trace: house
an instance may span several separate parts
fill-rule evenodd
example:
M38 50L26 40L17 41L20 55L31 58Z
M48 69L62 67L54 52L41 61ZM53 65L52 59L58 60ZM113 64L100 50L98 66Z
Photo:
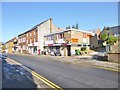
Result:
M63 30L56 32L45 35L44 38L45 42L44 40L44 48L47 52L58 51L60 52L62 56L69 56L73 54L75 54L75 50L80 49L82 48L80 47L85 47L89 49L90 47L90 38L95 35L93 34L95 33L91 32L82 30L74 29L66 29L64 30Z
M44 35L57 31L58 31L61 29L59 28L55 25L53 24L52 19L52 18L49 19L44 21L39 24L36 25L29 30L19 35L18 36L19 50L20 53L25 53L34 54L38 54L38 49L41 53L44 49L43 46L44 46L44 42L43 44L44 40Z
M18 37L16 37L13 42L14 44L14 53L18 53Z
M101 32L102 31L98 28L94 30L93 29L93 33L95 34L93 37L92 35L90 39L91 49L95 49L101 47L102 46L102 42L99 37L99 36Z
M120 32L120 26L112 26L114 27L109 27L109 34L113 35L117 37L119 36ZM108 31L107 29L106 31L107 27L104 27L100 34L107 33L108 35Z
M23 34L18 35L18 52L21 53L27 53L27 45L26 41L27 37L26 39L26 33L21 33Z
M112 26L114 27L110 27L110 29L112 32L114 36L118 37L120 34L120 26Z
M120 26L112 26L114 27L110 27L111 32L112 31L114 36L118 38L118 41L113 45L111 45L110 50L111 48L111 52L120 52L119 50L120 44L119 46L120 34Z
M111 35L116 37L117 39L119 37L120 33L120 26L112 26L114 27L109 27L107 31L106 28L107 27L104 27L100 34L101 35L104 33L108 34L106 35ZM110 49L108 51L117 52L118 52L118 41L112 45L110 45L108 49ZM106 46L107 45L105 42L103 44ZM108 47L106 47L106 52L107 50L107 48Z
M16 39L16 37L13 38L5 43L6 49L6 53L11 53L15 52L15 47L14 49L15 45L14 42Z

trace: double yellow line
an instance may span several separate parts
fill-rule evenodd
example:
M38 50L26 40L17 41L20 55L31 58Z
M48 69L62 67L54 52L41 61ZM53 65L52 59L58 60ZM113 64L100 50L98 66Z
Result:
M39 74L27 67L16 61L9 58L9 59L15 63L19 64L20 65L34 76L38 79L45 83L47 85L51 88L55 90L64 90L62 88L50 81Z
M37 72L32 71L31 74L42 81L50 87L56 90L64 90L62 88L50 81L39 74L35 73Z

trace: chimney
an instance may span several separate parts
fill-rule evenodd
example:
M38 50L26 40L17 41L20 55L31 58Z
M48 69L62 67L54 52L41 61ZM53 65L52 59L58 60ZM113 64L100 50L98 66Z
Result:
M50 33L52 33L52 18L50 18Z

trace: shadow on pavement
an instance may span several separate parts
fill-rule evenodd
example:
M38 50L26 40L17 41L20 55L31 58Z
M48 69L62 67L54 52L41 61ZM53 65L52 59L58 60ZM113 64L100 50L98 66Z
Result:
M31 73L29 72L19 65L10 64L6 62L6 60L7 56L2 55L4 56L0 57L0 60L2 60L2 90L6 90L7 88L7 90L11 89L15 90L14 89L16 90L20 88L22 89L37 90L37 86L34 82L34 80ZM26 76L26 75L30 77L28 79Z

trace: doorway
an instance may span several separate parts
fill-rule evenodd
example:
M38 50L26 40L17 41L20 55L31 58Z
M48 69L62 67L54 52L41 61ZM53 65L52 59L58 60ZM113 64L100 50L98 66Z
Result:
M71 46L69 44L67 47L68 56L71 56Z

